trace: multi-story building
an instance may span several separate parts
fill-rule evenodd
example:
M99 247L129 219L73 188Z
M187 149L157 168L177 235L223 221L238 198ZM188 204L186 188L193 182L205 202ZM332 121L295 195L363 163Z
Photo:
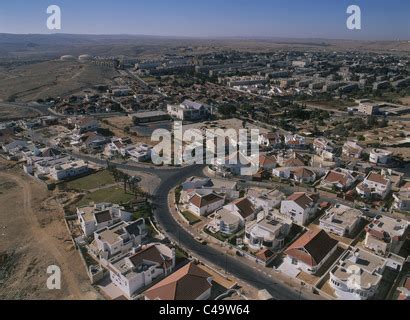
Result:
M313 217L317 210L316 197L315 195L302 192L297 192L288 197L286 200L282 201L281 206L280 212L288 217L295 223L302 226L305 225L310 218Z
M95 255L100 259L107 260L119 254L126 254L133 248L138 247L142 244L142 240L147 234L147 232L144 219L140 219L132 223L123 221L109 227L104 228L94 232L94 245L90 246L95 250Z
M409 222L405 220L397 219L392 218L387 216L378 216L365 228L366 232L366 236L364 244L365 247L375 252L376 254L385 255L389 253L398 253L405 241L408 233Z
M84 161L82 160L78 160L74 161L70 160L68 162L56 165L49 170L51 178L55 180L55 181L59 181L68 179L86 174L89 170L88 164Z
M246 226L244 242L252 249L255 250L270 249L275 250L280 249L283 247L285 239L288 234L292 225L292 221L290 219L277 216L268 215L263 219L259 221L253 221L247 224Z
M225 198L212 192L208 194L204 195L197 193L189 199L189 210L195 214L199 216L205 216L212 213L221 208L224 204Z
M358 248L354 248L347 251L342 257L337 264L330 272L330 285L335 291L336 296L340 299L347 300L366 300L372 298L376 293L380 285L387 262L386 259L382 258L364 250Z
M79 222L83 232L86 237L93 235L95 231L111 226L119 222L124 221L130 221L132 217L132 213L126 212L123 207L114 204L108 203L100 203L92 206L88 206L77 208L77 214Z
M338 242L330 237L325 231L319 229L315 230L309 230L298 239L285 250L285 254L284 263L309 274L315 274L328 260L333 254L336 251Z
M143 248L139 251L131 253L125 257L118 258L118 259L111 262L108 266L111 281L118 287L127 298L131 298L134 294L150 285L154 281L160 277L169 275L175 267L175 250L168 247L162 244L154 244Z
M183 121L192 121L203 120L207 118L212 112L212 108L209 106L201 103L195 102L188 100L186 100L177 106L175 105L168 105L167 110L169 115Z
M342 151L343 155L347 157L358 159L360 158L364 149L359 145L358 146L357 142L351 141L347 141L343 146Z
M362 212L359 210L343 205L337 204L326 211L325 215L321 217L320 222L320 227L326 231L330 233L334 233L342 237L346 236L351 237L358 227L360 223Z
M391 182L389 179L382 175L374 172L370 172L367 176L362 183L359 184L356 188L357 193L361 196L366 198L374 196L383 199L390 193L391 189Z
M369 160L370 163L379 164L385 165L386 164L391 160L392 152L391 152L387 150L377 149L373 149L370 151Z

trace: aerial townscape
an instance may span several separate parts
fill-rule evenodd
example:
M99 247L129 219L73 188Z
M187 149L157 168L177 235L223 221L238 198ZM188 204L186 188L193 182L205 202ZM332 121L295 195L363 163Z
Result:
M0 299L91 300L205 300L212 301L281 300L410 300L410 41L317 40L307 39L199 39L138 36L58 35L21 35L0 33ZM221 156L189 164L178 158L177 143L183 148L192 147L191 132L199 133L203 142L208 131L213 131L212 141L224 142ZM158 149L159 140L153 138L157 132L171 132L177 128L181 130L180 138L174 131L167 162ZM61 289L49 290L50 265L61 271ZM231 138L229 131L250 134L246 141ZM208 142L199 146L204 154L212 148ZM199 153L188 148L183 157ZM250 140L251 132L257 132L256 140Z

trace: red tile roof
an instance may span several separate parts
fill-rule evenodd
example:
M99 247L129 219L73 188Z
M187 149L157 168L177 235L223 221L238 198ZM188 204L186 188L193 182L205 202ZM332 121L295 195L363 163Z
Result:
M197 207L197 208L201 208L216 202L223 200L224 198L214 193L213 193L203 196L196 194L190 199L190 203Z
M294 242L285 252L289 256L303 262L308 265L312 267L318 265L334 248L338 242L332 238L323 230L318 229L316 230L310 230Z
M208 280L212 276L191 262L189 264L180 269L161 281L145 292L145 296L150 300L195 300L212 287Z

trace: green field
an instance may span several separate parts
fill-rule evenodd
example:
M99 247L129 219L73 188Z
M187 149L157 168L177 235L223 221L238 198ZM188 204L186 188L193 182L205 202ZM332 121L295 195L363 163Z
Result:
M81 201L77 205L78 207L82 206L87 205L91 202L99 203L103 202L107 202L117 204L122 204L127 203L134 199L134 195L124 193L124 189L120 187L111 187L113 188L102 189L89 194L83 197Z
M87 176L71 181L66 184L67 189L83 191L87 191L101 187L101 186L114 184L115 182L113 175L109 171L105 170Z

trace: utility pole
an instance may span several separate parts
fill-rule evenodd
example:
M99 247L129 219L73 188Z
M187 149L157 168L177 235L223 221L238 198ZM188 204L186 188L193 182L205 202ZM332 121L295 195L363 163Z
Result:
M227 251L225 251L225 273L227 276Z

